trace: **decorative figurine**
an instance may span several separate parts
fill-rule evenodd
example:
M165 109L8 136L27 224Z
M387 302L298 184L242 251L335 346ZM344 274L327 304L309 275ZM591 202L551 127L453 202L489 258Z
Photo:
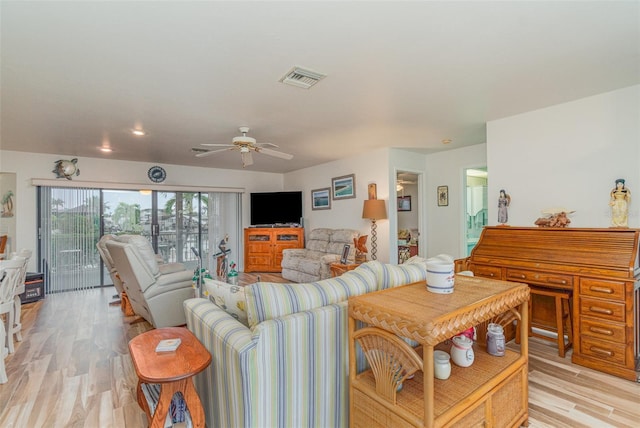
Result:
M51 171L56 174L56 178L65 178L71 180L73 175L79 176L80 172L77 165L78 158L74 158L70 160L59 160L55 162L55 168Z
M364 254L368 252L366 245L368 235L363 235L358 238L354 238L354 245L356 249L355 258L355 263L361 263L366 262L366 255Z
M500 189L500 195L498 201L498 223L505 224L508 222L508 208L510 204L511 198L504 189Z
M576 210L570 210L561 206L556 208L549 208L541 211L546 216L538 218L535 222L535 225L542 227L567 227L571 222L567 215L573 214Z
M611 207L612 220L611 225L614 227L628 227L628 206L631 200L631 193L629 189L625 187L625 180L621 178L615 181L616 187L611 191L609 204Z

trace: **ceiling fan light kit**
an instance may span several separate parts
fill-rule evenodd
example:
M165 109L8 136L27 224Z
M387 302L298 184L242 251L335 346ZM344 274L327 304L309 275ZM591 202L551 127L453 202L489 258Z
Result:
M208 147L221 147L216 150L211 150L199 148L192 148L192 151L196 153L195 157L206 157L221 152L231 150L236 150L240 152L243 166L244 167L254 164L251 151L287 160L291 160L293 155L286 153L273 150L264 146L279 147L271 143L257 143L256 138L248 137L249 127L243 126L238 129L243 135L232 138L232 144L204 143L201 145Z

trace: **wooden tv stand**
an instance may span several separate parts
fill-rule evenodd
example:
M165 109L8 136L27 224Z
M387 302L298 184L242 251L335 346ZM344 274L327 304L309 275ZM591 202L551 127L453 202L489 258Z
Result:
M293 227L278 228L264 227L253 227L244 229L244 246L245 272L281 272L282 252L284 249L304 247L304 229Z
M544 228L495 226L485 227L477 244L466 261L466 268L474 272L475 276L522 282L539 287L572 291L573 347L572 362L584 366L633 381L639 381L638 367L640 343L640 283L639 246L640 230L617 228ZM545 313L550 312L543 301L536 301L537 296L532 296L531 322L544 322Z

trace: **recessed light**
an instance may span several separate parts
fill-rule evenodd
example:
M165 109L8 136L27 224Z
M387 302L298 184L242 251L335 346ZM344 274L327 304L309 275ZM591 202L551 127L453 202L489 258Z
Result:
M131 131L133 135L138 136L144 136L146 132L140 129L134 129Z
M102 146L98 148L100 149L99 150L103 152L107 152L108 153L113 151L110 147L106 147Z
M449 144L453 141L450 139L443 139L442 142L442 144Z

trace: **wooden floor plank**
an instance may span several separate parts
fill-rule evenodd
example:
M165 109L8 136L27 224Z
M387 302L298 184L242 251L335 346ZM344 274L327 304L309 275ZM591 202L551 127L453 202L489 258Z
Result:
M130 324L135 318L123 316L119 306L109 306L115 289L103 288L78 292L49 295L43 301L22 305L23 342L16 342L16 352L5 359L9 383L0 386L0 427L109 427L148 428L146 417L137 403L136 390L137 378L128 351L129 340L152 327L145 321ZM565 358L560 358L553 343L532 338L530 342L529 389L529 426L533 428L592 427L636 427L640 418L640 384L621 379L579 366L571 364L571 350ZM255 282L259 274L240 274L240 285ZM260 279L269 282L284 282L279 274L262 274ZM509 347L517 348L516 344L510 343Z

